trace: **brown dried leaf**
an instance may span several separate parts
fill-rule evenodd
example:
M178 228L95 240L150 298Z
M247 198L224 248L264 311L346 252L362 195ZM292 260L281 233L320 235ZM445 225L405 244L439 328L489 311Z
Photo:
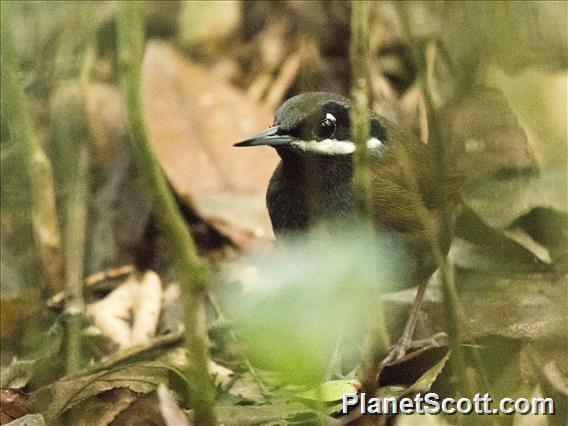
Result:
M184 58L168 45L160 42L149 42L143 66L143 93L146 122L152 145L159 161L174 188L204 220L223 221L250 232L253 237L271 235L271 228L264 202L264 196L269 179L277 163L277 155L270 150L240 150L232 148L232 144L256 131L271 124L273 111L261 108L228 83L217 79L206 69Z
M466 183L489 177L512 173L534 171L538 170L538 164L533 148L530 144L525 131L521 128L517 119L504 96L500 91L486 87L478 87L471 91L471 95L447 106L441 113L443 125L447 132L446 139L451 145L450 151L454 154L458 170L463 176Z
M186 414L179 406L171 392L164 384L160 384L157 390L157 394L159 403L160 413L164 420L167 426L189 426L190 424Z
M0 424L5 424L33 412L33 409L28 396L22 392L14 389L0 389L0 400L1 404L0 415Z
M84 402L79 404L76 411L80 417L81 423L85 426L106 426L112 423L115 418L122 412L128 408L140 395L126 387L121 387L108 390L88 399Z

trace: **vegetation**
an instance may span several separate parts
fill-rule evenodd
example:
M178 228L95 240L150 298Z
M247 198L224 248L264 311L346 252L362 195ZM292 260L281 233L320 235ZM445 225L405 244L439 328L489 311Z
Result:
M560 2L192 2L2 2L1 181L1 423L44 424L397 424L564 424L568 421L567 364L568 257L567 142L568 4ZM408 259L386 233L371 233L371 172L365 148L354 151L354 186L360 214L356 221L318 227L275 244L265 204L266 187L279 159L272 149L239 150L231 145L271 124L275 110L286 98L308 91L329 91L352 98L352 137L358 148L368 143L370 108L432 146L440 227L427 236L439 269L429 281L410 354L385 366L380 363L402 330L416 290L395 288L398 274L409 269ZM555 415L365 416L341 413L344 392L400 398L430 391L456 398L488 393L492 398L553 398ZM448 189L456 180L461 202L455 219L451 213ZM403 158L400 163L405 178L419 190L415 167ZM416 211L426 229L432 219L426 207ZM448 256L442 247L452 238Z

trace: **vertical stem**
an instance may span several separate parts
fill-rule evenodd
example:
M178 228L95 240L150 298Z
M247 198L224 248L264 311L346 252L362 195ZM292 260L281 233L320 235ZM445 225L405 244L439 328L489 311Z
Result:
M370 138L369 103L368 88L369 36L370 2L366 1L351 1L351 33L352 105L350 116L352 132L351 136L356 148L353 159L353 177L356 200L359 215L364 221L363 226L369 226L372 219L372 205L371 176L369 167L367 142ZM362 391L370 395L374 394L377 386L376 379L379 373L380 361L390 344L388 334L386 330L382 306L379 302L377 306L377 312L372 324L368 340L364 348L361 373Z
M28 110L26 97L20 81L20 74L13 46L12 39L9 2L1 2L1 68L2 94L2 109L10 130L11 136L22 149L22 155L30 182L32 223L35 239L40 255L46 287L51 297L63 290L64 274L64 266L59 227L57 219L52 168L48 158L45 154L34 131L30 114Z
M118 49L121 81L132 148L138 168L153 198L153 211L160 229L168 242L182 291L185 325L185 341L189 354L188 378L189 386L187 398L195 413L195 423L201 425L216 424L216 419L213 411L215 395L208 371L208 338L205 317L205 304L206 290L209 280L209 270L205 263L198 257L194 242L183 220L160 167L154 157L147 135L143 117L140 90L140 71L144 48L144 39L143 24L139 2L123 2L119 4L118 25Z
M350 116L352 133L351 137L356 146L356 150L354 154L354 175L353 179L358 210L362 218L369 219L371 215L371 178L368 165L367 142L370 138L368 84L369 29L370 1L352 1L351 6L352 10L351 19L351 53L352 87L351 91L353 104Z
M446 181L448 181L445 143L429 89L426 72L423 68L419 74L421 90L428 119L428 142L433 147L435 166L435 183L439 198L441 226L438 236L432 234L430 244L438 264L444 299L443 305L446 328L448 332L452 354L450 360L454 371L461 379L460 387L465 391L472 392L474 388L470 378L466 372L464 354L459 342L459 326L462 316L461 307L455 286L453 270L443 253L441 248L451 240L452 219ZM403 31L408 39L416 62L420 63L421 54L413 37L409 20L404 5L396 2L397 11L400 18Z
M81 367L81 330L85 307L83 296L83 272L86 232L87 207L89 160L89 154L88 139L80 140L81 145L77 154L77 162L70 194L70 198L66 204L67 224L66 228L65 249L66 269L65 292L65 306L67 329L66 341L67 345L67 352L66 374L76 373Z
M88 215L88 198L90 190L89 172L90 168L90 135L87 127L86 96L92 62L93 51L90 45L92 38L87 35L83 40L76 41L77 61L81 67L79 74L78 95L74 92L68 94L60 108L55 109L52 118L55 125L57 142L59 148L55 166L63 177L60 187L64 190L63 212L65 216L64 239L64 249L66 269L65 285L66 361L66 374L76 373L83 365L81 330L84 326L85 308L83 293L83 285Z

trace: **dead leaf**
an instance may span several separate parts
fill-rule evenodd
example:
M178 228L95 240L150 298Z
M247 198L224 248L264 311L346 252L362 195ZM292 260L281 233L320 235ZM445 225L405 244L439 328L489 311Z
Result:
M32 369L35 363L35 360L21 360L16 357L14 357L8 366L2 366L0 373L0 387L4 388L19 389L23 388L30 381L32 373Z
M22 417L33 412L32 404L30 403L29 396L15 389L0 389L0 424L5 424L14 420Z
M6 424L6 426L45 426L46 424L44 418L42 414L38 413L39 414L28 414L15 420L11 422ZM4 424L3 422L0 424Z
M564 395L568 397L568 378L563 375L555 361L548 361L543 367L543 372L550 385L552 385L555 390Z
M233 381L234 373L233 371L211 360L210 359L208 366L209 373L214 377L214 382L216 386L224 390L228 388L231 382Z
M93 322L102 332L105 336L110 338L123 349L146 343L156 334L161 307L162 288L159 276L154 271L148 271L141 277L134 275L130 276L126 282L110 293L104 298L87 306L87 313Z
M408 388L408 393L423 393L429 391L431 387L444 368L446 363L450 356L449 351L444 357L433 366L427 370L424 374L422 374L418 380Z
M158 395L160 412L167 426L190 426L188 418L184 411L180 408L172 394L164 384L160 384L157 391L157 395Z
M270 150L239 150L232 147L235 142L271 124L273 112L258 106L237 89L211 75L208 70L184 58L166 43L150 42L147 47L143 68L143 94L146 123L152 145L157 158L177 193L205 220L221 221L251 232L253 236L271 236L271 227L264 200L269 179L277 163L277 155Z
M81 424L85 426L105 426L110 425L117 416L131 405L140 395L128 388L122 387L108 390L86 400L78 405L76 411L80 417Z
M334 424L332 419L317 412L299 403L289 403L269 404L257 406L217 406L215 410L219 424L241 426L265 424L317 424L319 425Z
M504 229L521 217L528 214L535 208L545 208L566 214L568 210L568 198L566 188L566 172L562 170L548 170L538 175L526 175L497 180L491 180L470 186L463 191L464 199L468 206L474 210L490 227Z
M480 179L514 173L538 171L538 165L536 156L524 130L520 125L517 119L504 96L500 91L486 87L477 87L470 91L468 97L460 99L444 108L439 114L446 130L445 138L450 145L449 149L458 171L466 183L471 183Z
M176 379L186 383L180 371L173 367L160 362L141 362L129 365L121 366L78 376L65 377L56 381L49 385L39 389L32 394L32 400L41 408L47 419L51 421L55 420L65 412L78 404L109 390L119 388L127 388L136 393L147 393L156 389L160 383L168 383L172 378L172 372Z
M112 426L137 426L142 425L163 426L167 426L162 416L155 394L139 396L133 403L124 410L120 412L112 423Z
M259 404L266 402L263 392L257 380L254 379L251 374L247 372L240 377L235 380L227 390L229 394L246 401L252 401Z
M86 123L89 129L89 133L93 146L93 150L94 161L96 165L104 167L116 152L117 147L126 141L126 129L122 98L118 89L108 84L94 83L88 86L84 97L86 117Z

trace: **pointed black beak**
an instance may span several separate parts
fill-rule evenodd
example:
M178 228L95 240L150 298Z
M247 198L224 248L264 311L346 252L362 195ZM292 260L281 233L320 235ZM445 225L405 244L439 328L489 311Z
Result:
M262 145L269 146L278 146L287 145L295 139L291 135L278 134L279 126L273 126L264 131L257 134L247 139L237 143L233 146L239 147L262 146Z

